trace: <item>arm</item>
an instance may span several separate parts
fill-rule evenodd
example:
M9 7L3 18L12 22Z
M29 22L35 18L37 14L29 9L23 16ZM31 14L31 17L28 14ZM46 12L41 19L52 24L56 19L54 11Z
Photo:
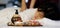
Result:
M36 0L31 0L30 8L33 8Z
M21 11L27 10L26 9L26 4L25 0L22 0L22 4L20 12Z

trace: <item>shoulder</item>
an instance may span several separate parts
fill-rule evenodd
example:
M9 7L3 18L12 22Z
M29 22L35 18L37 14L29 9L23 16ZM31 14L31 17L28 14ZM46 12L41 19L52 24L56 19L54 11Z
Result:
M27 14L31 14L35 13L37 9L27 9L21 13Z
M36 7L35 9L31 8L29 9L27 9L23 12L32 13L33 13L37 11Z
M21 13L28 15L31 15L35 13L37 9L26 9L26 10Z

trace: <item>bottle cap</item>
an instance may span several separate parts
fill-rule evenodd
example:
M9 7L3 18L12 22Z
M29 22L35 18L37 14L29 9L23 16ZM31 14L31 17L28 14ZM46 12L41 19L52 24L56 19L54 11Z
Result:
M18 14L18 11L17 8L15 14Z

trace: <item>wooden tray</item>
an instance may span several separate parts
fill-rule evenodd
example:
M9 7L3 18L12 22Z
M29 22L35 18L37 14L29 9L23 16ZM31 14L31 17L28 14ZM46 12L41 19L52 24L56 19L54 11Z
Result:
M7 25L10 26L44 26L42 25Z

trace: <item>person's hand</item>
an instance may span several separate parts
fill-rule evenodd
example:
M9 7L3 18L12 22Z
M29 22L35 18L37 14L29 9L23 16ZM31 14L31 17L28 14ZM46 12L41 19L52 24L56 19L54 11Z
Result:
M25 9L21 9L20 12L23 12L24 10Z
M20 11L22 12L22 11L26 10L26 4L25 0L22 0L22 3Z

